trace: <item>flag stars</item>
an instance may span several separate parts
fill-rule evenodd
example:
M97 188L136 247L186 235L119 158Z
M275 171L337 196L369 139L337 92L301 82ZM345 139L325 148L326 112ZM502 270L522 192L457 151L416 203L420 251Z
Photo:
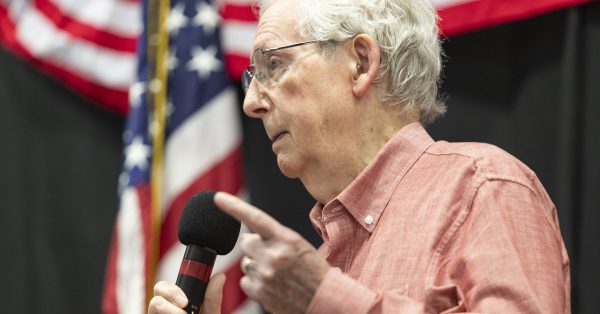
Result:
M166 21L166 26L170 34L174 35L178 35L179 30L188 24L188 17L184 15L185 5L182 1L173 7Z
M130 86L129 93L129 103L131 107L134 107L138 105L141 101L141 97L144 93L146 90L146 84L143 82L136 82Z
M128 169L132 169L136 167L141 170L147 169L148 165L148 160L151 154L151 150L149 145L144 144L143 140L141 136L136 136L133 140L125 149L125 167Z
M219 23L220 17L219 15L213 7L205 2L200 2L197 6L197 13L192 22L194 26L202 26L203 30L205 34L213 34L214 31Z
M175 49L172 49L169 53L167 59L167 67L169 71L173 71L174 70L178 67L179 63L179 59L177 58Z
M187 69L191 71L197 71L200 78L205 79L210 76L210 72L220 70L223 64L216 58L217 51L216 47L212 46L205 49L200 47L196 47L191 50L192 58L187 64Z

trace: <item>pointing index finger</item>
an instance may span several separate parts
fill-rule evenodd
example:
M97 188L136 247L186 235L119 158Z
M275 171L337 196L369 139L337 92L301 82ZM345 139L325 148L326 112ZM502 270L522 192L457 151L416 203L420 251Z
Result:
M276 235L282 226L273 218L261 210L230 194L223 192L217 192L214 197L215 204L223 211L239 221L243 223L259 235L265 240L269 239Z

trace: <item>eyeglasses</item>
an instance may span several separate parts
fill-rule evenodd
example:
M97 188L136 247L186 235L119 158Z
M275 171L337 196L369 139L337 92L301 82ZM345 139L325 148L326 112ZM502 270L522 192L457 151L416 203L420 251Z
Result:
M291 44L274 48L259 48L254 51L251 57L251 64L242 73L242 85L245 94L248 90L254 77L262 86L267 86L274 82L277 82L282 76L290 62L289 59L276 56L271 54L272 52L284 49L301 46L302 45L327 42L327 40L310 40Z

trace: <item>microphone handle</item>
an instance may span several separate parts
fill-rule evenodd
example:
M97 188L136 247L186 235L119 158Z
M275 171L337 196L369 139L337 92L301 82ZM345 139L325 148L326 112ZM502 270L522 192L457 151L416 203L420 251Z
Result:
M195 245L188 245L185 252L179 272L176 283L184 292L188 299L188 304L184 309L187 313L194 314L200 313L207 285L211 275L213 266L217 255L215 251L211 249Z

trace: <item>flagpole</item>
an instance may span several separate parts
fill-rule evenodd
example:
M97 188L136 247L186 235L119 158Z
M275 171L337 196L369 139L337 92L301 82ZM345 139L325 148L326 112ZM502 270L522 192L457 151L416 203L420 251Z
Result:
M151 112L149 132L152 138L153 150L151 181L151 215L150 220L151 242L149 256L149 267L146 280L146 306L153 295L153 288L158 266L160 247L162 215L162 203L164 156L165 124L167 97L167 64L169 37L166 22L170 6L170 0L154 0L149 4L148 23L150 30L149 35L148 60L149 66L154 61L154 67L150 66L149 89L149 104L153 104L154 108Z

